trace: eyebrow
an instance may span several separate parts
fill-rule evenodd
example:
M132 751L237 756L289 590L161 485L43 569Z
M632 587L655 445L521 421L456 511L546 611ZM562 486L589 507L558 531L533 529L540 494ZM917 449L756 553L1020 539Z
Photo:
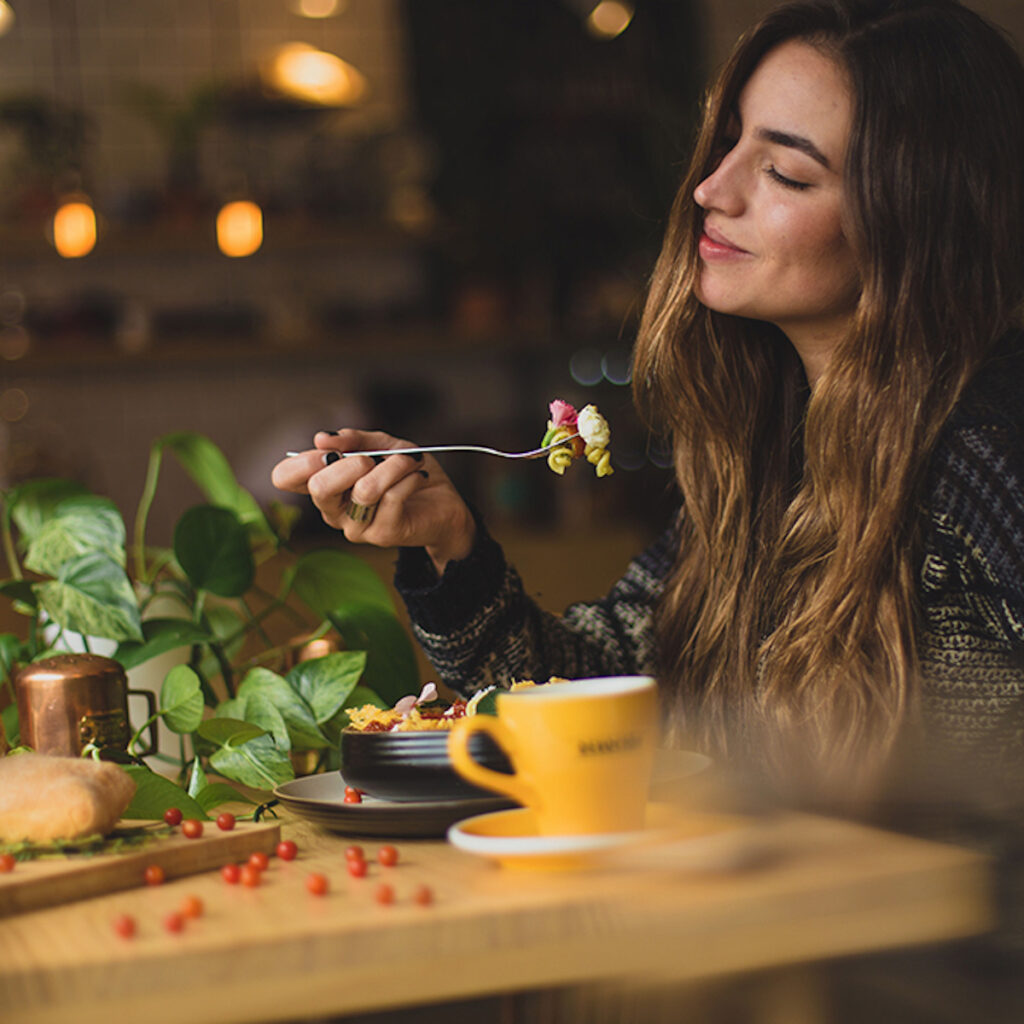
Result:
M759 128L754 135L761 140L795 149L806 154L827 169L832 169L829 160L815 145L812 141L804 137L774 129L766 128Z

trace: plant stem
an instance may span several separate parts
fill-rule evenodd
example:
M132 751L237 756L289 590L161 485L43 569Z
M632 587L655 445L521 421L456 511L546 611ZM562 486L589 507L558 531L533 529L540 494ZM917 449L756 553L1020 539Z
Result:
M151 449L143 490L136 513L133 534L133 542L136 577L143 582L148 582L145 564L145 534L148 515L154 499L162 460L162 448L154 446Z
M222 644L210 642L209 647L211 652L217 661L219 665L229 699L233 699L236 695L233 676L233 670L224 650Z
M13 579L19 580L23 579L23 574L16 555L11 528L11 517L9 503L5 498L0 498L2 502L2 516L0 516L0 535L2 539L3 549L10 573Z

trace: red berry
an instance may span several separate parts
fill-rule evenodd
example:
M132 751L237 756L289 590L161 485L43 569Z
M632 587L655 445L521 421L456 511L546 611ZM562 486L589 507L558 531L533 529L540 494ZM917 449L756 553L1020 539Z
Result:
M413 893L413 900L416 904L424 906L430 905L433 901L433 893L430 887L426 885L418 885Z
M367 873L368 868L367 863L362 857L358 858L349 858L347 862L347 869L349 874L353 877L364 877Z
M217 816L216 823L218 828L224 831L231 831L235 826L236 820L234 815L229 812L223 812Z
M345 785L345 794L347 795L351 794L361 796L363 795L363 791L355 787L349 785Z
M398 860L398 851L393 845L383 845L378 851L378 862L385 867L391 867L397 864Z
M11 853L0 854L0 873L6 873L14 870L16 863L16 859Z
M282 840L277 844L276 853L280 860L290 861L295 859L298 851L297 844L291 840Z
M160 865L154 864L149 864L144 871L144 879L147 885L161 885L165 880L165 871Z
M313 872L308 875L305 882L307 890L312 894L318 896L322 896L327 893L329 886L328 880L326 876L322 874Z
M358 845L351 845L346 848L345 853L346 860L359 859L364 859L364 852L362 847Z
M375 898L377 902L383 905L388 905L394 903L394 890L392 886L386 883L381 883L377 888L375 892Z
M179 912L171 912L165 916L163 924L166 930L173 933L181 932L184 927L184 918Z
M349 787L347 787L342 801L347 804L362 804L362 796L360 792Z
M183 817L182 811L178 807L168 808L164 813L164 820L168 825L175 826L179 825L182 821Z
M261 871L268 869L269 864L269 858L267 854L261 851L254 851L249 857L248 864Z
M240 868L240 880L243 885L250 887L257 887L261 884L262 878L262 871L248 862Z
M192 839L199 838L203 832L203 825L201 821L194 819L186 819L181 823L182 832L187 838Z
M204 906L203 901L197 896L193 894L185 897L180 907L180 912L184 918L198 918L203 914Z
M134 918L127 914L120 914L114 917L112 924L114 931L119 935L125 939L132 938L136 932L136 922Z
M220 870L223 880L229 884L237 884L240 879L240 868L238 864L230 863L222 866Z

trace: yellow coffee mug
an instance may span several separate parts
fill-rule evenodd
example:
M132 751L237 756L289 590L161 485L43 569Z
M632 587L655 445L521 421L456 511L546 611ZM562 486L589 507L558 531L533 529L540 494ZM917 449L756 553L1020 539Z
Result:
M657 737L657 693L654 678L643 676L620 676L551 683L497 695L497 716L477 715L458 720L448 739L449 754L455 769L469 781L509 796L534 811L540 835L572 835L636 830L643 827ZM484 732L503 748L513 766L514 774L504 774L481 766L469 754L469 740L475 732Z

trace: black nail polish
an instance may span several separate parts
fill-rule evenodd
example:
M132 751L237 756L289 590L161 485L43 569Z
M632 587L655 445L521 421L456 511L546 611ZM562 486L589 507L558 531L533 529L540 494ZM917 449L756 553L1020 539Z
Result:
M325 465L330 465L337 461L341 458L340 454L333 451L331 451L324 454L323 461Z
M333 436L337 436L338 431L333 429L322 429L316 432L320 433L324 433Z
M424 478L429 478L429 473L426 469L422 469L418 471L418 475Z
M423 459L423 453L419 452L414 453L409 453L408 456L417 462L421 462Z
M374 463L378 465L384 461L385 456L375 455L371 457L373 458Z

